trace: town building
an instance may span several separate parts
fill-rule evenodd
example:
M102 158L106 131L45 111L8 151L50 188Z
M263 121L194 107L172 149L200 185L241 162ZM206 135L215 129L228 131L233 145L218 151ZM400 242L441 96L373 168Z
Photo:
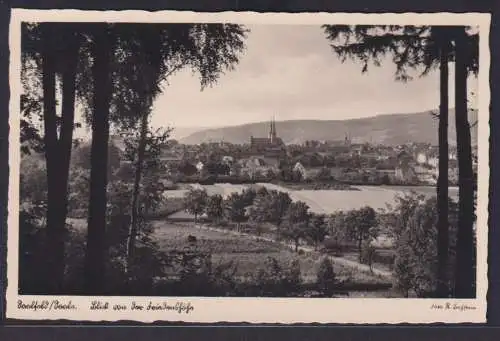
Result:
M204 170L204 166L205 166L203 162L201 161L200 161L195 165L197 166L195 166L199 173L200 171L200 173Z
M293 172L300 174L300 177L305 180L317 179L321 176L324 179L329 179L332 175L332 173L330 169L326 167L306 167L300 162L296 162L293 168Z
M226 156L223 156L221 161L223 165L224 164L230 166L235 162L234 157L229 155L224 155Z
M273 118L270 122L270 129L269 134L267 138L256 137L250 136L250 146L253 151L271 151L282 150L284 146L282 139L278 137L276 127L276 123L273 116Z
M241 169L240 173L248 174L252 178L265 176L269 174L276 174L279 170L279 165L277 159L265 157L263 154L259 156L252 156L248 158L239 160L238 164L240 165Z
M395 171L395 178L399 181L405 183L411 183L415 181L417 177L414 170L412 166L408 164L402 164L396 168Z

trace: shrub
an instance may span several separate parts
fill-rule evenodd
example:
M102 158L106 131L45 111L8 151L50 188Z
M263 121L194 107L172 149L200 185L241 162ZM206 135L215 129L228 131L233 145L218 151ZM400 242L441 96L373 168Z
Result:
M42 158L36 155L29 155L31 156L26 156L21 159L20 176L20 200L37 201L45 201L47 197L47 188L46 165Z
M154 278L164 276L166 268L170 265L158 246L151 237L154 228L141 216L138 221L138 233L135 247L134 256L127 265L127 239L129 234L130 220L130 183L119 180L113 180L108 187L108 204L106 236L107 249L106 262L105 288L103 288L103 294L128 295L152 295L154 287ZM83 294L83 267L85 251L85 234L72 230L66 248L66 282L65 293Z
M179 253L170 258L172 265L175 269L174 274L175 280L164 278L155 285L154 291L156 295L181 296L206 296L210 297L219 296L231 296L237 293L237 282L234 275L237 271L237 266L233 261L225 262L221 262L216 265L212 264L212 259L211 254L193 251L193 252L188 251Z
M167 198L154 210L147 213L145 217L149 219L158 219L167 217L174 213L184 210L185 206L184 198Z
M339 241L334 238L328 238L323 242L323 246L326 252L330 252L334 254L335 255L341 256L344 252L344 248L340 241Z
M331 297L334 293L335 289L337 286L337 282L332 263L329 257L324 257L319 266L317 273L317 278L316 282L318 289L324 296Z
M217 179L218 178L214 175L211 175L204 178L200 179L199 183L202 185L212 185L216 183Z
M417 297L431 297L435 295L437 280L437 202L435 197L426 200L409 196L401 199L398 209L399 213L396 228L398 233L396 241L396 254L394 266L395 286L406 296L413 292ZM453 245L453 236L456 230L456 206L450 202L450 244ZM450 271L449 280L453 279L453 259L449 259ZM450 291L453 285L450 280Z
M378 263L383 264L390 267L393 267L395 259L395 253L391 250L376 250L372 256L372 262L374 263Z
M44 288L40 285L44 282L40 280L44 277L44 261L43 251L46 245L44 229L40 224L38 217L30 211L20 210L19 213L19 290L21 294L32 294L43 293Z
M259 269L256 274L250 276L255 286L256 290L253 294L257 296L270 297L286 297L295 296L301 289L301 281L302 283L300 264L298 260L294 260L287 264L280 264L276 258L268 257L265 264L264 268Z
M47 266L51 266L46 260L46 256L47 240L45 224L45 212L41 215L39 210L21 210L19 213L19 229L20 233L19 238L19 290L21 294L46 294L46 290L45 286L46 282ZM64 294L69 294L79 291L81 292L83 280L83 265L85 245L85 238L71 229L67 224L64 232L65 248L64 262L65 264L65 276L64 285L62 289Z

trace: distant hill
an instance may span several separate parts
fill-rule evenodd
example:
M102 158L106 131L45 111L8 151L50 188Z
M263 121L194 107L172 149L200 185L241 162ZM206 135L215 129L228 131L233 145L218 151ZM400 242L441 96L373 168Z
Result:
M203 127L174 127L173 131L171 133L171 138L179 140L183 138L185 138L197 132L202 131L207 129L209 128Z
M368 142L389 145L396 145L411 142L418 142L431 143L437 145L438 139L438 121L429 111L413 114L396 114L380 115L366 118L343 120L298 120L282 121L276 123L278 134L286 144L300 144L307 140L343 140L347 132L349 134L353 143L361 143ZM200 130L180 139L180 143L191 144L197 144L205 142L223 141L240 144L248 143L250 136L259 137L266 137L268 133L268 121L234 126ZM449 144L456 145L455 122L454 110L452 109L449 116ZM472 110L469 114L469 120L471 124L477 121L478 114L477 110ZM472 128L472 144L477 144L477 125Z

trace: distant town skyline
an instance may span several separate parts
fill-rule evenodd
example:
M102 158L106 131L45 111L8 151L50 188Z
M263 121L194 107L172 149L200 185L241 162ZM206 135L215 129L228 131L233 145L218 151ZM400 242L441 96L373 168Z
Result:
M326 120L343 120L399 113L414 113L437 109L439 105L439 78L436 70L421 78L416 71L414 79L406 83L394 81L395 67L391 60L384 61L381 67L370 66L367 73L362 74L360 62L347 60L343 64L332 51L321 27L298 25L260 25L247 27L250 31L246 40L246 48L234 70L224 73L215 85L200 92L199 77L186 68L169 78L169 85L163 87L164 91L155 101L150 123L155 127L174 127L173 137L177 138L194 130L240 125L248 123L267 121L274 115L278 121L305 119ZM454 107L454 76L453 63L450 63L450 107ZM473 76L469 80L469 92L477 92L477 80ZM475 106L475 96L471 96L471 105ZM79 135L87 133L80 129Z

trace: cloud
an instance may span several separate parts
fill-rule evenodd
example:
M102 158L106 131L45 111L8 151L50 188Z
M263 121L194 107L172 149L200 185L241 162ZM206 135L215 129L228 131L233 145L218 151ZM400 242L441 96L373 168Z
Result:
M303 26L273 25L269 26L251 26L246 50L235 70L222 75L216 85L201 92L198 77L186 69L173 77L169 85L155 103L152 120L154 125L193 126L215 126L232 125L255 121L267 120L274 113L280 120L305 118L330 119L341 119L371 116L382 113L415 112L436 108L439 100L438 78L436 73L404 83L394 81L394 66L388 61L380 67L371 67L367 74L361 74L361 65L350 61L341 63L332 52L320 26Z

